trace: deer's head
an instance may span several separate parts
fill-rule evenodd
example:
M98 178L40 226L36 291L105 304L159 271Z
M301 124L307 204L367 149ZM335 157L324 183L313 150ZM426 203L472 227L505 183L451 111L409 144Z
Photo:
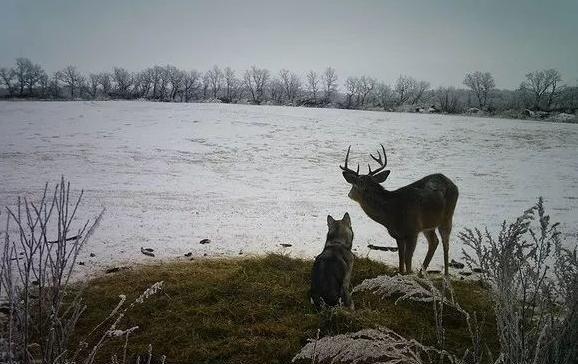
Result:
M379 184L384 182L390 174L390 170L384 170L387 164L387 159L384 147L381 145L383 153L383 160L379 149L377 152L379 157L376 157L370 154L371 158L376 161L379 165L377 169L372 171L370 165L368 164L369 173L365 175L359 175L359 163L356 171L348 168L348 160L351 146L349 146L345 159L345 165L340 167L343 171L343 175L346 181L352 185L352 187L348 195L352 199L357 202L361 203L364 195L373 190L382 188Z

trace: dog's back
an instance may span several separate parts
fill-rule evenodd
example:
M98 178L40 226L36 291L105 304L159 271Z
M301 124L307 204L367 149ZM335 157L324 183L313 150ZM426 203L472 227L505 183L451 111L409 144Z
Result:
M341 303L348 308L353 304L349 290L349 283L351 275L353 262L353 255L351 251L353 236L349 215L346 213L342 220L335 220L330 216L328 216L328 224L329 230L326 243L323 251L315 260L312 271L311 282L311 298L315 306L319 309L324 305L335 306Z

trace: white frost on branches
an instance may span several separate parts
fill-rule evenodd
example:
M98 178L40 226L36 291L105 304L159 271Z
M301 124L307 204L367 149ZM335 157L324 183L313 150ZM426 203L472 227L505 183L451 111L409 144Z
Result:
M120 329L113 330L109 330L107 334L108 334L109 337L119 337L123 336L128 335L135 331L139 328L138 326L134 326L125 330L118 330Z
M164 282L165 281L160 281L155 283L142 293L135 301L137 303L142 304L146 299L155 294L160 290L162 289Z
M392 330L384 328L366 329L354 333L350 333L310 340L292 360L292 362L299 360L311 360L317 363L377 363L381 362L395 364L399 363L412 364L433 363L444 357L451 363L454 362L454 358L446 352L424 345L413 339L407 339Z
M422 302L431 302L435 299L439 300L444 299L441 293L429 280L420 278L413 276L403 275L390 276L384 275L365 280L360 284L354 288L353 292L365 291L370 291L377 295L379 295L383 298L387 298L396 295L401 295L395 302L395 304L404 300L410 300Z

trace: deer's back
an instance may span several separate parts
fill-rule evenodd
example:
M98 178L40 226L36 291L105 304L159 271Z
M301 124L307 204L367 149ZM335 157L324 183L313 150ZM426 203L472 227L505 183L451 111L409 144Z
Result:
M434 228L448 222L451 221L459 193L456 185L448 178L442 174L432 174L399 189L391 192L393 196L392 201L394 209L398 211L398 220L396 225L402 227L402 230L416 230L421 231Z

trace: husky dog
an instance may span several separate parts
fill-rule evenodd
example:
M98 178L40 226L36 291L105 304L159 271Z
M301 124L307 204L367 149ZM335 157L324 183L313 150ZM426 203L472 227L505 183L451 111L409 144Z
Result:
M353 308L353 303L349 289L353 263L353 255L351 251L352 246L353 234L349 213L345 213L342 220L335 220L329 214L327 218L328 230L326 242L322 253L316 257L312 270L311 283L311 300L318 310L325 305L332 306L336 306L340 303L349 308Z

